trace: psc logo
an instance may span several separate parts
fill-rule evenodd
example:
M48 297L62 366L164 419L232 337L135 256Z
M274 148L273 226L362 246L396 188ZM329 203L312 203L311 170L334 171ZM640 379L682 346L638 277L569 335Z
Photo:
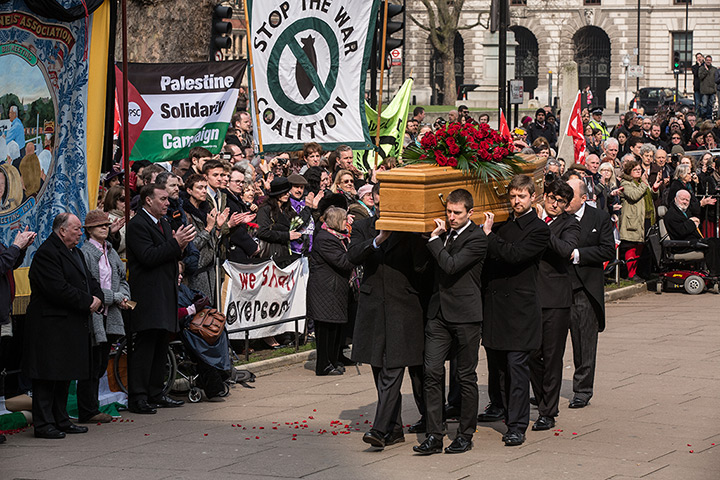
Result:
M128 120L129 124L134 125L138 124L142 117L142 110L140 106L135 102L129 102L128 107Z

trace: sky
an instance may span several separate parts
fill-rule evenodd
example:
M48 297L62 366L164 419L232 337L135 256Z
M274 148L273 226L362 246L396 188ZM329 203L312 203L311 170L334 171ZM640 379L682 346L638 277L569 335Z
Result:
M40 98L50 98L50 93L44 77L39 67L37 66L32 67L19 57L14 54L0 56L0 97L8 93L14 93L27 105Z

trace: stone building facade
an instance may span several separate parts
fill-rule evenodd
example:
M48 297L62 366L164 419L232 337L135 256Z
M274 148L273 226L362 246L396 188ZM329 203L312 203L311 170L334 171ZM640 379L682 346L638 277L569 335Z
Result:
M622 59L627 55L630 65L642 65L645 75L639 79L639 87L672 87L676 84L673 72L673 51L680 51L682 63L679 76L679 91L686 89L692 96L692 75L690 71L695 52L714 55L720 64L720 0L689 0L686 30L686 0L638 0L621 0L510 0L511 28L516 45L514 52L509 52L508 79L521 78L525 79L526 107L531 98L537 98L540 104L547 104L550 91L549 72L552 72L552 97L557 96L563 80L557 75L564 63L575 60L578 65L579 89L589 84L599 104L612 108L618 98L621 110L625 101L625 67ZM443 98L441 64L435 58L427 33L412 22L408 16L413 15L420 23L427 24L427 13L420 0L407 0L406 40L404 45L405 75L415 78L414 92L416 104L453 103L452 99ZM493 35L485 28L478 26L468 30L461 30L456 40L456 84L476 84L486 89L496 87L497 77L486 57L493 54ZM460 21L462 25L472 24L480 17L482 23L488 24L490 0L466 0ZM402 81L402 69L394 66L390 77L391 89L397 89ZM630 78L627 85L630 99L637 86L636 78ZM639 13L640 37L638 46L638 9Z

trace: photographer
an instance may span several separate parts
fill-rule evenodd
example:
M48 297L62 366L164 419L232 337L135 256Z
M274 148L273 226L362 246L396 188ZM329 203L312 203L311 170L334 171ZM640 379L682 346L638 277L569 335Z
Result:
M559 162L555 159L549 159L546 164L544 171L544 184L546 188L554 181L560 178L561 174L561 166Z

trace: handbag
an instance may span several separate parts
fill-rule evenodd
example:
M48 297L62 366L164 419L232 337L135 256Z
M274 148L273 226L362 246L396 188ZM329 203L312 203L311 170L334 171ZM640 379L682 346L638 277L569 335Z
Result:
M218 340L224 329L226 321L226 317L216 309L205 308L196 314L189 323L187 328L193 333L199 336L209 344L214 345Z

